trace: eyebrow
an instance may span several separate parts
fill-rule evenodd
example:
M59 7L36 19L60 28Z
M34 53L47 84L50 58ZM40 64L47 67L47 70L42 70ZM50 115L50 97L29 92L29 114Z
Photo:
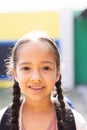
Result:
M40 63L45 64L55 64L51 61L43 61ZM24 65L33 64L30 62L23 62L18 65Z
M18 65L22 65L31 64L31 62L22 62Z
M54 64L54 62L50 61L44 61L40 62L44 64L45 63L51 64Z

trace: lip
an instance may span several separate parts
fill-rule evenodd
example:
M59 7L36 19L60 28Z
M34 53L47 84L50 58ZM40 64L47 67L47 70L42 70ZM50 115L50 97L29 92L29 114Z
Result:
M41 86L29 86L30 89L38 91L39 90L40 90L44 89L44 85L43 87Z

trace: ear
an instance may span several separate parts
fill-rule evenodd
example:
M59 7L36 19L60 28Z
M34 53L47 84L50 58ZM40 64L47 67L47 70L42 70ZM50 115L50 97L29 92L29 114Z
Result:
M56 83L60 78L60 67L58 67L57 74Z
M56 83L60 78L60 72L58 72L57 74Z
M15 68L12 69L13 77L17 82L17 74Z

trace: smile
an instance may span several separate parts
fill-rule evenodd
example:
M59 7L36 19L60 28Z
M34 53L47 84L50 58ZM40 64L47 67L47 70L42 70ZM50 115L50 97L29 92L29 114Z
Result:
M34 90L40 90L44 88L45 87L38 87L34 86L36 87L30 86L28 87Z

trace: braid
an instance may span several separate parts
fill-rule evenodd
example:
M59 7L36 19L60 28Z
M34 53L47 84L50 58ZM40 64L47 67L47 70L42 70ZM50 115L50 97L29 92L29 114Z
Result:
M20 97L21 93L20 95L20 89L18 84L15 80L13 87L13 103L11 107L11 118L10 122L11 126L10 130L19 130L19 125L18 121L19 115L20 101Z
M65 121L66 119L66 112L64 100L62 92L61 83L61 75L60 78L58 82L56 82L56 86L57 90L56 89L58 96L58 100L60 104L60 108L58 110L56 107L57 112L59 113L56 115L60 117L57 117L58 121L58 122L63 129L64 127L64 130L68 130L68 126Z

